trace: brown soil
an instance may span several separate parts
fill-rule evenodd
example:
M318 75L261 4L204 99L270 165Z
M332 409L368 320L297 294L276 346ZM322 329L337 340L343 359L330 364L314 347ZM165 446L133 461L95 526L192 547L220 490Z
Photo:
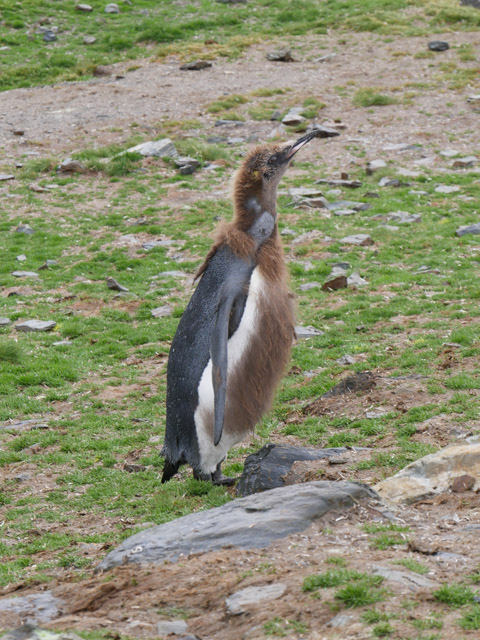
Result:
M434 153L451 146L468 156L478 146L478 116L466 99L474 87L450 91L447 78L439 79L439 62L459 61L454 47L469 43L479 48L479 33L450 33L434 37L448 40L452 49L432 58L414 58L414 53L426 51L426 38L399 38L387 43L369 34L350 34L341 41L335 34L298 40L296 62L288 64L267 62L264 53L271 45L252 48L241 59L231 62L216 60L212 68L201 72L180 72L178 59L142 61L139 69L128 72L129 63L116 65L111 76L85 82L11 91L2 95L0 140L7 163L31 152L61 159L82 148L126 141L132 125L151 138L165 135L163 121L199 119L204 131L219 134L205 106L227 93L247 94L259 88L289 87L292 105L299 104L306 95L313 95L327 104L318 121L339 119L349 127L338 139L305 148L306 160L316 158L326 165L321 174L339 178L339 172L378 156L411 166L424 155L435 156L433 167L446 170L449 162ZM49 589L67 602L59 618L46 626L58 629L104 630L114 639L119 634L141 638L157 638L156 622L186 614L189 630L204 640L229 640L265 638L263 625L273 618L303 622L309 631L286 633L289 638L341 640L372 638L372 628L361 621L358 609L343 611L352 617L345 627L336 628L326 625L337 613L332 590L322 590L317 600L301 589L304 576L334 567L325 561L333 556L343 556L350 568L368 572L374 564L388 565L402 558L414 558L428 567L428 577L439 584L458 582L480 565L478 531L464 528L480 521L479 495L470 493L446 495L395 511L400 523L410 527L411 545L401 544L382 550L375 549L361 523L380 517L365 505L315 523L309 530L276 543L265 550L242 551L233 549L200 555L154 567L121 567L105 575L92 575L82 580L59 568L57 579L47 585L13 585L1 594L23 595ZM430 590L413 592L397 583L386 582L392 596L376 608L396 614L394 638L416 638L420 633L413 623L434 616L443 620L442 640L458 640L458 613L435 601ZM362 418L367 410L403 411L436 399L423 388L425 380L381 378L368 393L348 396L348 416ZM225 598L242 587L278 582L287 584L286 595L237 617L226 615ZM354 467L364 454L350 454L338 465L323 462L315 468L295 468L296 481L324 477L376 481L375 470L359 471ZM440 447L469 431L469 423L456 427L454 415L428 420L414 438ZM359 87L376 87L402 98L413 91L410 101L370 111L352 106L352 96ZM137 522L99 518L82 512L75 523L54 522L52 531L107 531L119 524L127 530ZM341 415L346 410L344 396L319 399L300 413L292 410L291 421L301 420L303 414ZM277 125L273 123L247 121L240 134L265 140ZM172 188L165 199L178 207L195 200L196 194ZM72 304L78 313L94 316L98 311L97 300L79 298ZM398 153L383 150L384 145L405 142L424 145L423 151ZM28 488L43 491L55 483L54 473L33 477ZM0 612L0 629L13 628L25 620L18 614ZM99 561L107 551L103 544L84 545L84 556ZM91 202L91 210L103 211L116 185L105 185L105 199ZM455 354L446 349L440 368L455 367ZM18 464L9 470L11 477L22 472L35 472L35 466ZM327 62L319 63L314 59L334 49L338 53ZM133 313L136 303L120 301L114 304ZM361 160L351 151L356 144L367 151ZM460 631L463 638L478 638L478 631ZM459 555L431 556L432 549ZM117 387L121 397L137 389ZM32 293L35 289L22 285L14 289ZM14 128L26 131L22 138L13 135ZM392 318L391 322L403 324L411 319ZM38 555L39 562L48 560L48 552ZM296 445L293 436L278 438ZM424 89L415 88L411 83L427 83ZM378 445L388 452L388 441ZM155 364L161 371L163 358ZM98 397L111 393L105 388Z

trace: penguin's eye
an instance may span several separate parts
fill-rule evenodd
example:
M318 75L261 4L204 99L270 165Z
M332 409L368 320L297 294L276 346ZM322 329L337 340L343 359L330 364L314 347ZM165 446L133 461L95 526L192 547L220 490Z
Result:
M276 166L280 164L281 162L281 155L283 155L279 152L277 152L270 156L267 162L268 165L272 166Z

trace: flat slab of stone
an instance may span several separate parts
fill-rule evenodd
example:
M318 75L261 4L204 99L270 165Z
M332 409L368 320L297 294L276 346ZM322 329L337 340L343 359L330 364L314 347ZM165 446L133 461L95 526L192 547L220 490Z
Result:
M53 321L29 320L15 325L15 329L19 331L28 332L43 332L52 330L56 326L57 322Z
M460 237L464 235L471 234L480 234L480 222L471 225L463 226L459 227L456 231L456 235Z
M298 339L303 339L323 335L324 333L323 331L319 330L314 327L309 325L304 327L302 326L295 326L295 334Z
M402 584L404 586L411 591L417 591L421 589L435 589L440 587L439 583L424 576L413 572L382 565L373 565L372 570L372 574L382 576L385 580Z
M8 612L12 614L21 614L23 619L31 623L41 624L58 617L63 601L57 598L49 591L23 596L4 598L0 599L0 612Z
M5 326L7 326L11 324L11 320L9 318L5 317L0 317L0 327Z
M275 583L270 585L248 587L238 591L226 599L226 608L228 613L232 615L239 615L245 612L250 608L258 604L280 598L287 591L287 586L282 583Z
M142 565L172 561L193 554L219 550L228 546L242 549L265 548L274 541L304 530L316 520L330 511L349 509L363 499L378 497L368 486L347 482L316 481L299 485L292 485L237 499L220 507L187 515L167 523L144 530L132 536L108 554L98 566L96 571L105 571L122 564L133 563Z
M350 244L360 246L368 246L373 244L373 240L371 238L368 234L356 234L341 238L340 242L344 244Z
M35 272L31 271L13 271L12 274L15 277L21 278L22 277L27 277L38 278L39 274Z
M127 152L132 153L139 153L144 156L159 157L170 157L174 158L178 157L178 154L171 139L166 138L161 140L145 142L127 149Z
M448 490L453 480L457 477L467 474L475 478L476 482L472 489L477 491L480 487L480 442L474 440L470 443L464 442L448 446L435 453L426 456L410 464L399 472L374 486L382 499L397 503L410 503Z
M285 478L294 463L298 461L311 461L334 457L344 454L348 450L344 447L316 449L268 443L259 450L246 458L243 472L236 485L236 495L242 497L276 488L285 486Z
M169 621L162 621L158 622L157 627L157 633L162 636L171 634L175 635L179 635L184 633L188 630L188 625L186 621L182 620L173 620Z

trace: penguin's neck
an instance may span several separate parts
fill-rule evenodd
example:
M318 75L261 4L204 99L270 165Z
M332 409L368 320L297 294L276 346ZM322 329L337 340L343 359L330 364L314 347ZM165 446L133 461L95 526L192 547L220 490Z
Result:
M235 216L235 222L238 228L249 235L254 241L257 248L263 244L273 234L276 223L276 217L275 202L273 207L262 202L260 198L255 195L248 195L239 206L236 207Z

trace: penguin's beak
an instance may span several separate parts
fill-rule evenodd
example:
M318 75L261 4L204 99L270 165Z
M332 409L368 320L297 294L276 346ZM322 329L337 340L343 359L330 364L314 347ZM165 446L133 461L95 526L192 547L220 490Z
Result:
M326 127L316 126L318 127L307 134L298 139L295 143L284 149L285 156L285 160L289 161L297 152L300 149L311 140L316 137L325 138L338 136L339 132L333 129Z

